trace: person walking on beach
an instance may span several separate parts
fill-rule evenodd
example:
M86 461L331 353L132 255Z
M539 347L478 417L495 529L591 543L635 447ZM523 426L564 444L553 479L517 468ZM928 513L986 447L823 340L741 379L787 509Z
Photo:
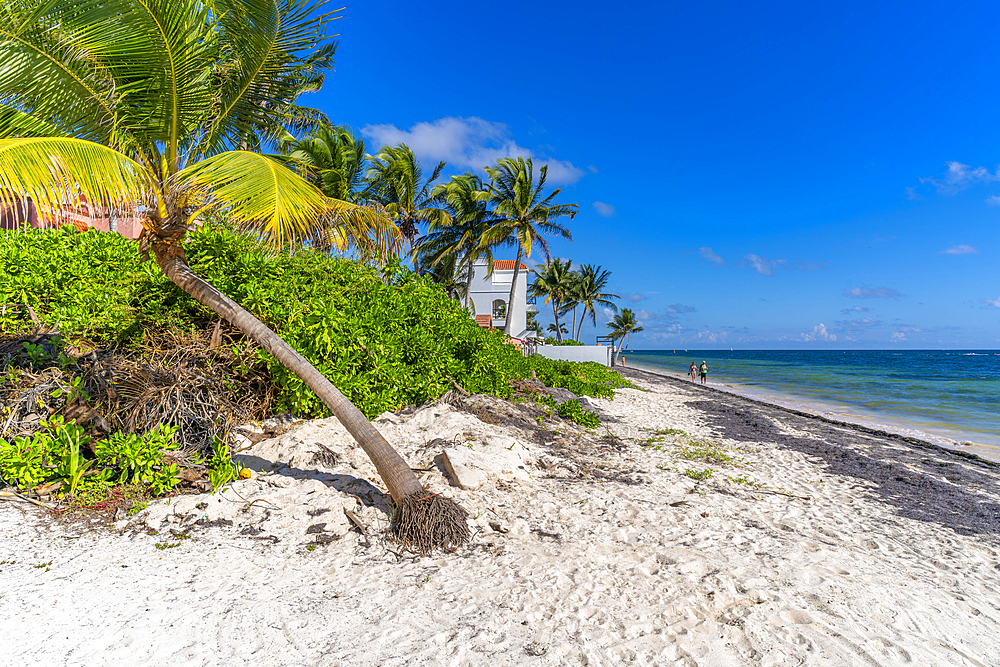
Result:
M706 362L703 360L699 368L699 371L701 380L701 384L705 385L707 382L707 374L708 370Z
M691 378L691 382L696 382L697 370L696 363L692 361L688 373Z

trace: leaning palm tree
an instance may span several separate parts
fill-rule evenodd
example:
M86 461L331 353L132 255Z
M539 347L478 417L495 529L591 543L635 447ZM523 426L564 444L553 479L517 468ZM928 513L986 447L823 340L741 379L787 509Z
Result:
M578 273L578 279L574 287L574 297L583 308L582 316L580 320L575 339L579 341L584 321L589 313L592 322L596 327L596 306L603 306L617 313L619 307L612 301L620 298L616 295L603 292L610 278L611 272L599 266L587 264L582 266Z
M558 342L562 342L562 334L564 330L560 324L559 317L567 312L565 305L568 295L573 285L572 280L571 261L554 258L542 269L534 269L536 277L529 287L528 292L530 296L543 296L546 303L551 303L554 317L556 334Z
M307 135L297 138L286 132L281 136L279 144L282 151L280 160L297 171L325 195L333 199L357 204L362 202L367 159L365 142L346 127L333 127L323 124ZM401 248L402 234L398 227L386 218L385 223L374 228L371 235L354 233L343 226L329 228L325 244L340 250L353 245L363 258L384 261L391 255L398 253Z
M540 167L537 185L534 179L532 159L518 158L501 158L495 166L486 168L490 181L482 197L492 207L495 216L502 220L483 235L482 244L495 246L505 242L517 245L517 251L504 331L511 336L513 304L522 257L532 257L535 243L541 248L547 261L551 258L543 233L556 234L571 240L572 236L570 231L553 220L566 215L572 219L580 208L574 204L553 204L554 200L562 189L556 189L543 198L542 194L547 177L547 164Z
M434 505L407 464L356 407L303 357L245 309L197 275L189 268L181 241L204 214L215 213L277 245L307 241L340 222L355 230L381 223L378 212L329 198L276 160L248 150L273 142L282 126L305 129L322 115L296 105L297 94L318 87L336 49L323 35L333 14L320 12L324 0L143 0L15 0L0 6L0 190L51 209L81 198L109 208L135 207L144 217L139 249L150 254L167 277L195 299L240 329L305 382L340 420L374 462L397 507L397 536L424 549L464 540L469 535L463 511L452 503Z
M460 257L466 281L464 304L468 308L471 298L471 291L475 262L481 259L485 260L487 277L493 273L493 247L482 243L483 237L488 229L499 221L481 198L483 187L482 179L470 172L463 175L453 176L449 182L435 187L432 191L432 198L446 207L450 214L450 219L442 224L433 224L416 251L418 263L432 271L435 265L452 257Z
M639 332L643 331L643 327L639 326L634 313L631 309L623 308L613 319L607 326L612 329L611 336L613 341L619 341L614 351L612 365L617 365L617 361L624 342L634 332Z
M380 204L393 219L410 245L412 253L422 223L439 225L447 223L449 217L446 211L436 206L431 194L431 187L445 166L445 162L439 162L429 178L423 180L423 172L413 151L403 143L396 146L385 146L371 160L371 166L366 176L369 184L364 194L369 200Z

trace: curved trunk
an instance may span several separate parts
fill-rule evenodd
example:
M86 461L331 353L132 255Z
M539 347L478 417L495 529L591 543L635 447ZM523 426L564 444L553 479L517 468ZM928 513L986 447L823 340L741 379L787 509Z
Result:
M508 336L512 335L511 328L513 313L513 302L515 297L519 272L520 262L522 255L523 248L519 243L517 255L514 266L514 271L511 288L508 300L504 331Z
M561 331L561 326L559 320L558 312L559 308L559 302L554 298L552 299L553 307L554 319L556 334L557 342L562 342Z
M585 306L576 332L575 340L580 341L580 337L582 334L582 329L588 310Z
M579 306L574 306L573 311L573 323L570 334L574 336L573 340L579 340L576 338L577 320L577 307Z
M179 245L156 244L152 248L158 265L167 277L200 303L221 316L259 344L314 391L352 435L372 461L389 490L390 495L397 506L406 498L426 496L421 484L408 465L369 421L340 391L307 360L254 316L191 270Z

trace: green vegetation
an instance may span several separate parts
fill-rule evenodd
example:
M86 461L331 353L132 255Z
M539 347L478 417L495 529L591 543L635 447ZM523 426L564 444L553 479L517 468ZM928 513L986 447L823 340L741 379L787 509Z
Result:
M84 429L72 422L66 424L58 415L43 423L43 428L31 437L19 437L10 442L0 438L0 478L30 493L44 486L73 496L96 491L103 494L105 488L113 484L131 484L146 487L153 495L161 495L170 491L179 481L176 477L177 464L164 464L163 453L178 447L172 440L174 429L164 425L144 437L134 434L114 434L110 438L94 443L96 458L85 459L80 450L91 443L91 437L84 433Z
M556 411L563 418L571 419L579 424L588 428L595 428L600 425L600 420L596 413L583 410L578 400L568 400L557 406Z
M498 333L482 329L437 286L396 264L380 272L371 266L307 251L273 253L254 239L221 227L206 227L189 235L186 250L191 267L272 327L338 386L368 416L437 398L457 383L469 392L510 396L509 380L528 378L533 370L545 385L566 388L578 395L613 397L613 389L631 383L600 364L553 361L537 357L525 358ZM83 338L95 346L128 349L130 345L167 328L207 329L216 321L213 313L169 282L151 263L140 262L132 243L115 234L78 233L68 228L55 232L33 231L0 237L0 274L12 275L12 280L0 284L0 303L29 304L44 323L59 326L68 340ZM278 407L303 416L326 416L330 412L294 374L261 350L246 363L264 363L278 389ZM31 325L23 309L9 308L0 319L0 333L22 332Z
M720 445L703 440L691 440L680 446L679 457L687 460L698 461L719 465L732 463L736 460Z

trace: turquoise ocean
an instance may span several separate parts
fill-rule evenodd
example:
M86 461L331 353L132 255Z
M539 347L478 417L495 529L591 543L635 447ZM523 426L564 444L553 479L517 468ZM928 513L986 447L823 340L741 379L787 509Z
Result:
M755 350L751 351L635 350L625 351L626 365L684 376L691 362L707 362L710 385L762 400L830 417L925 439L958 449L970 449L993 460L1000 460L1000 350L869 350L829 351ZM961 444L969 441L981 447Z

